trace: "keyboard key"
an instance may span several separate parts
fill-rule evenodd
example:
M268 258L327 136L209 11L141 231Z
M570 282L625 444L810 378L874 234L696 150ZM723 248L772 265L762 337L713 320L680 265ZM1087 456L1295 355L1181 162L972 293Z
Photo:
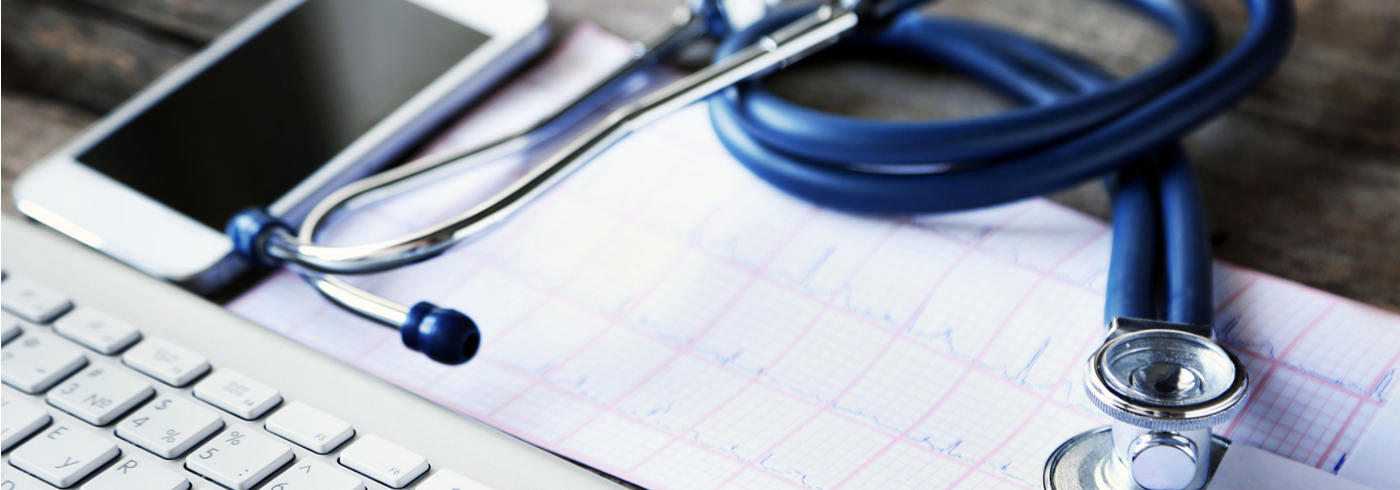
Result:
M267 430L319 454L326 454L338 447L353 436L355 432L350 424L303 403L299 402L291 402L268 418L265 424Z
M196 445L224 426L224 422L216 412L195 401L169 395L162 395L117 424L116 435L162 458L172 459L183 455Z
M60 318L54 324L54 330L61 335L104 355L112 355L129 346L140 338L140 332L132 325L114 318L90 308L80 307Z
M339 462L345 466L392 488L402 488L420 476L429 469L429 464L425 458L375 435L368 435L348 446L340 455Z
M16 469L6 466L0 469L0 489L7 490L50 490L53 488Z
M40 407L22 400L0 399L0 417L3 421L0 425L0 434L3 438L0 451L8 451L13 445L29 436L50 422L52 418Z
M256 419L281 402L282 398L276 389L228 369L221 369L214 372L195 386L193 392L194 396L241 418L248 420Z
M10 275L4 282L3 292L0 292L0 302L4 309L28 321L41 324L47 323L70 308L72 304L68 298L60 292L26 277L17 275Z
M37 336L30 335L9 344L0 349L0 376L4 383L26 393L35 394L41 393L87 364L87 361L82 352L58 341L50 341Z
M444 470L431 476L417 486L416 490L490 490L489 488L475 481L457 474L451 471Z
M144 458L136 457L128 457L118 462L83 486L81 490L184 490L189 488L190 482L181 474L162 467Z
M293 459L291 448L274 438L246 426L235 426L199 448L186 461L186 468L214 482L234 490L248 490Z
M15 450L10 457L11 464L57 487L67 488L119 455L121 451L112 441L77 425L65 423L55 423Z
M361 480L344 471L308 458L295 464L289 469L269 482L264 488L269 489L304 490L361 490L365 487Z
M124 354L122 358L124 363L145 374L172 386L181 387L208 371L210 366L206 358L183 348L160 339L148 339L141 342Z
M59 385L56 389L49 391L46 398L49 404L65 411L93 425L102 426L111 422L154 394L151 384L144 379L123 369L95 365L88 367Z
M0 323L3 327L3 335L0 339L0 344L6 344L22 333L23 320L8 313L4 312L0 312Z

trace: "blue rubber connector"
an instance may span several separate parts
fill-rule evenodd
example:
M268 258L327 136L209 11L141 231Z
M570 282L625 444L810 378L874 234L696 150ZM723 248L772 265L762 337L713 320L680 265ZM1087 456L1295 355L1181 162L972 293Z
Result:
M251 262L261 267L269 269L279 267L283 261L267 254L265 244L265 239L268 233L277 228L282 228L290 232L291 227L272 216L264 208L250 207L238 212L226 225L225 233L231 239L234 251Z
M476 325L470 318L456 310L441 308L427 302L419 302L411 308L407 319L400 329L403 344L414 351L421 352L437 362L450 365L458 365L469 361L476 353L480 345L481 335Z

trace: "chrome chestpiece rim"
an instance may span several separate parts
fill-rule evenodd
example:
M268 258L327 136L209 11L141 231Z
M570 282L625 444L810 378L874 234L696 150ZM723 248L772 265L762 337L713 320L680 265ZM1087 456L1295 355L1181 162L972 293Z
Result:
M1237 357L1207 337L1174 330L1143 330L1118 336L1105 343L1088 362L1086 390L1092 402L1111 417L1134 426L1163 431L1185 431L1207 428L1231 418L1241 410L1248 391L1248 375Z

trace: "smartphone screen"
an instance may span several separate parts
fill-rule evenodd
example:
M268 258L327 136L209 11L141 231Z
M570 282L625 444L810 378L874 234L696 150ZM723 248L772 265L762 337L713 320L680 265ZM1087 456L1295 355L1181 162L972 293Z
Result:
M276 201L390 113L488 40L487 35L404 0L309 0L291 10L117 130L81 153L77 160L143 194L213 228L220 229L239 210L248 206L266 206Z

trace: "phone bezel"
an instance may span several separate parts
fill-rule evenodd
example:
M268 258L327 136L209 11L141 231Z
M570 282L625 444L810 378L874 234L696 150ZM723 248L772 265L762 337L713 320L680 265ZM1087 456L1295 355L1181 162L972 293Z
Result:
M150 84L20 177L12 189L17 208L27 216L156 277L189 284L225 260L232 248L220 230L215 230L77 161L76 157L220 59L305 0L275 0L251 14L201 50ZM399 0L413 3L490 36L488 40L395 110L268 208L273 214L297 222L315 200L337 186L366 174L370 169L353 168L379 154L402 149L396 140L424 129L425 115L444 112L444 101L462 99L484 90L544 45L547 6L543 0Z

